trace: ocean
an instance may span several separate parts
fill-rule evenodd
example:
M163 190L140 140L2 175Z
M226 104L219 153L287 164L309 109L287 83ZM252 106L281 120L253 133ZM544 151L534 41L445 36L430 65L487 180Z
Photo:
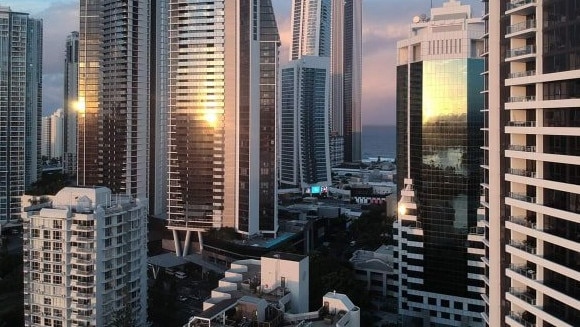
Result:
M362 126L362 160L375 159L379 157L386 159L387 158L395 159L396 155L396 126L374 126L368 125L366 126Z

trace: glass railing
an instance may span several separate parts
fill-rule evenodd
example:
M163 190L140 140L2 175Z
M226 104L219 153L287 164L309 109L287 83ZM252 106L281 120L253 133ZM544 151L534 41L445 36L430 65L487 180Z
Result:
M536 96L532 95L530 96L522 96L508 97L507 103L508 102L527 102L534 101L536 100Z
M523 318L523 314L518 312L511 311L508 316L522 325L526 327L535 327L536 325L537 324L528 321Z
M533 45L525 45L527 46L507 50L506 55L507 58L526 55L535 53L535 46Z
M511 222L516 224L534 229L536 229L536 223L533 222L528 219L527 217L523 216L509 216L508 219Z
M509 73L508 75L508 79L511 78L518 78L522 77L535 76L536 74L536 70L528 70L526 71L517 72Z
M510 34L519 32L528 29L535 28L536 26L536 20L532 19L533 20L527 20L513 25L507 26L506 33L506 34Z
M509 241L509 245L534 255L537 253L536 249L537 248L521 241L511 240Z
M518 298L532 305L536 305L536 301L535 296L534 296L528 292L526 288L522 288L513 287L509 288L509 293Z
M536 174L535 172L523 169L521 169L509 168L508 171L509 174L517 175L520 176L536 178Z
M509 126L516 127L534 127L536 126L536 122L534 121L509 121L507 125Z
M508 150L518 151L531 152L536 152L536 146L515 145L514 145L508 145Z
M522 265L510 264L509 269L519 274L527 277L528 278L535 280L536 278L536 272L525 265Z
M517 0L509 2L506 5L506 10L509 10L517 8L528 4L535 3L536 3L536 0Z

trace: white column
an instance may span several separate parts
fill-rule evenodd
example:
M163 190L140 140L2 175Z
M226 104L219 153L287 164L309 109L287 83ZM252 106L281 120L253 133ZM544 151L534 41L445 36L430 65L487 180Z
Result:
M173 234L175 247L176 256L181 256L181 249L180 245L178 232L177 230L173 230Z

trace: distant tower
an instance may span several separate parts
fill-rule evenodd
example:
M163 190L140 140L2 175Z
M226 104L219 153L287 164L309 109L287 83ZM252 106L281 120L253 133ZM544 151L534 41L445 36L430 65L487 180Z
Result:
M303 56L299 59L293 60L281 68L281 106L280 111L281 119L280 180L283 188L296 188L302 192L311 185L321 185L326 186L331 184L329 153L328 119L329 111L329 57L322 57Z
M79 185L96 185L107 186L115 193L126 194L145 201L148 197L149 163L149 77L149 34L150 0L125 1L121 0L80 0L79 64L79 74L78 93L79 106L78 123L77 180Z
M62 160L63 167L63 171L70 176L76 176L77 166L76 168L77 152L77 110L79 109L78 100L78 79L79 33L75 31L67 36L65 50L64 75L64 103L63 107L64 111L64 152Z
M11 11L9 7L0 7L0 80L0 223L5 223L11 220L20 219L20 197L24 192L26 187L38 179L40 172L41 157L42 73L42 21L29 18L28 14Z
M332 8L331 67L331 110L330 119L331 151L340 151L340 146L343 146L343 157L331 152L331 156L335 162L341 159L346 162L356 162L361 160L361 105L362 83L362 0L334 0Z
M290 59L293 60L298 59L303 56L309 56L330 57L331 36L330 32L331 22L331 9L330 0L293 0L292 5L291 21L292 39L292 45Z
M42 156L48 157L48 159L57 158L62 158L64 151L64 112L62 108L58 108L52 115L46 117L42 117Z
M482 44L484 25L481 19L472 17L470 6L451 1L431 10L431 17L415 17L410 27L410 38L397 42L397 164L400 195L398 220L394 225L397 244L397 273L399 277L399 313L404 317L403 324L411 326L438 324L449 326L482 326L484 307L482 296L485 290L483 254L484 228L479 216L480 174L483 141L482 94L484 64L477 54Z
M246 235L261 233L275 234L277 229L276 102L279 36L270 0L216 0L212 1L180 3L180 10L169 11L169 146L168 218L169 228L173 230L177 254L188 254L191 234L212 228L231 227ZM190 28L199 25L199 18L203 16L206 22L203 28ZM179 245L185 233L185 246L182 252Z

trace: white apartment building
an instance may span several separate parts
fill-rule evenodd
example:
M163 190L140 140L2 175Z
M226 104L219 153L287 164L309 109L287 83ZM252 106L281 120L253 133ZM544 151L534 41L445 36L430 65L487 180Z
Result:
M393 269L394 259L393 255L394 251L393 246L387 246L383 245L374 251L362 250L356 250L353 254L349 261L351 262L355 271L355 275L356 279L364 282L370 294L377 297L384 297L388 296L395 297L398 295L398 278Z
M63 109L59 108L52 114L50 116L42 117L42 144L41 155L50 158L61 158L64 153L64 148L65 118Z
M146 205L126 195L113 195L109 189L104 187L86 188L66 187L53 196L32 196L26 195L22 197L23 241L25 326L112 326L116 320L128 319L133 326L145 326L147 318L147 248Z
M486 46L482 54L486 61L485 103L482 109L485 114L485 156L482 166L484 173L482 205L485 209L486 295L486 310L483 316L489 326L514 326L563 327L580 326L580 62L580 3L572 0L502 0L498 1L484 1L486 33L484 38Z

